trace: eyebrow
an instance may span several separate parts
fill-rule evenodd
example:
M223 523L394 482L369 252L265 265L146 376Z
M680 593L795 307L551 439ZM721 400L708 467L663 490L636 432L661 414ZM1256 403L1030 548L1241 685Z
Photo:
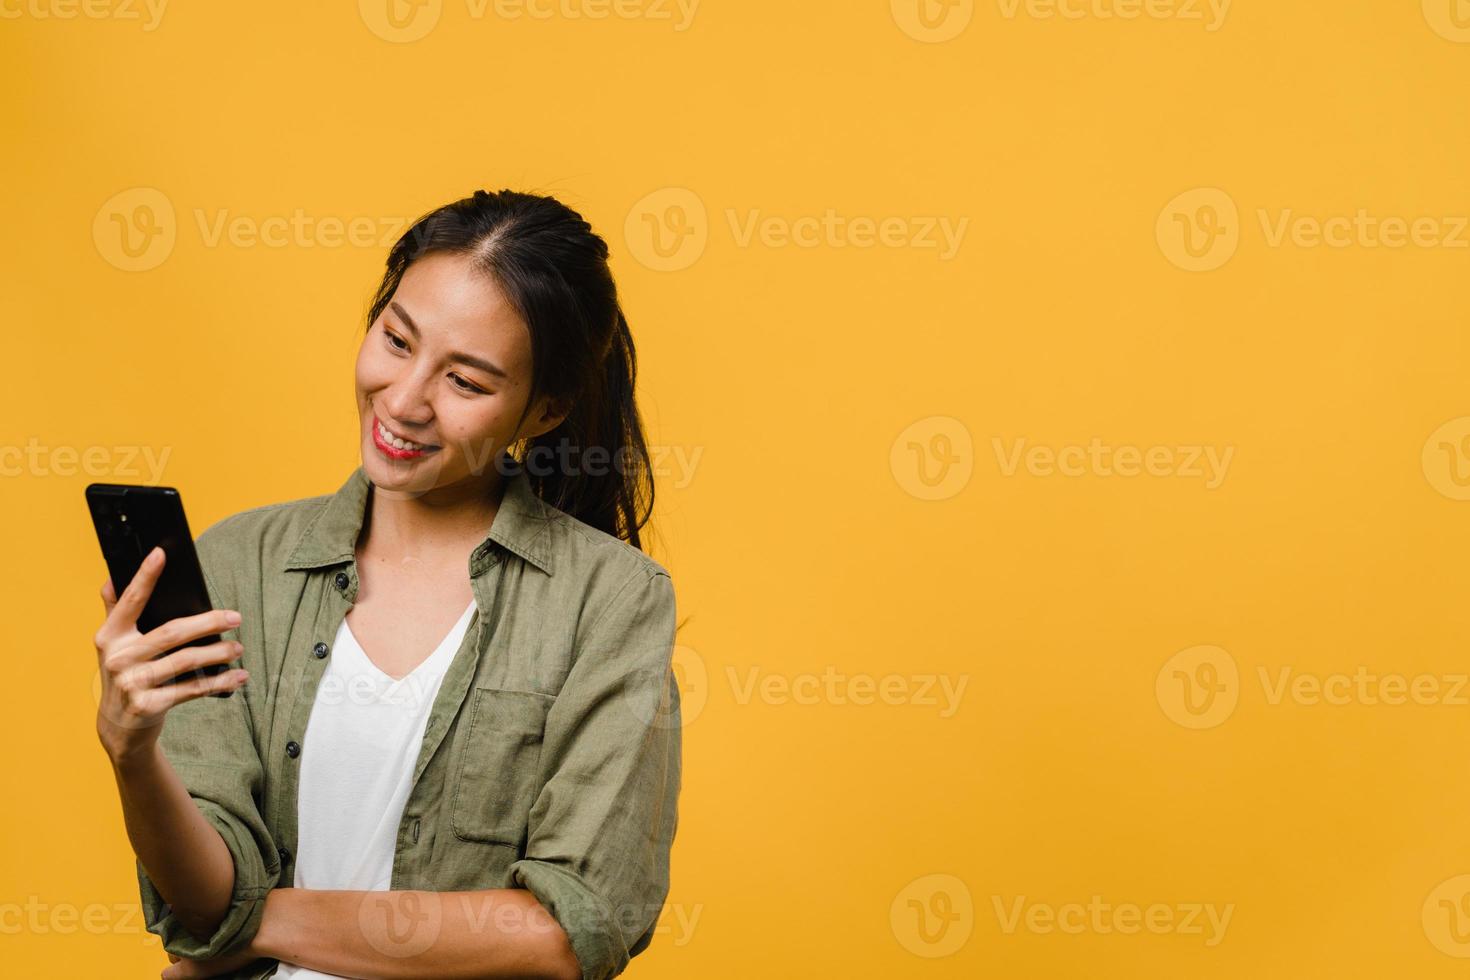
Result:
M504 380L509 380L508 374L492 363L481 358L463 352L453 351L449 356L451 360L471 366ZM420 330L401 305L394 301L390 301L390 307L403 322L416 341L420 339Z

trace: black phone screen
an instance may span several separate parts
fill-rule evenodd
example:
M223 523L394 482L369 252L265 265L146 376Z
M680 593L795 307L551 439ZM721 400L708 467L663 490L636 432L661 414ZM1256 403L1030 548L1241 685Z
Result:
M86 497L115 592L120 597L140 567L143 560L155 546L162 546L166 559L161 576L137 622L138 631L146 633L175 618L199 614L212 609L179 492L173 488L112 484L91 484L86 489ZM229 669L226 664L212 664L174 676L166 683L176 683L200 676L212 676ZM174 649L218 642L222 637L212 634L189 641ZM229 697L232 692L215 692L214 697Z

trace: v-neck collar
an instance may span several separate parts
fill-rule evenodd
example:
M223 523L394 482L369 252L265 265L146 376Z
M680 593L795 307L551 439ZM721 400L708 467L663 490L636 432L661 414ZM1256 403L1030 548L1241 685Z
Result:
M446 650L450 656L457 650L468 627L468 621L478 605L472 598L468 606L428 656L405 675L395 678L387 674L372 661L365 648L355 635L345 616L342 621L342 626L359 658L375 677L391 686L408 681L423 672L426 666L446 658Z

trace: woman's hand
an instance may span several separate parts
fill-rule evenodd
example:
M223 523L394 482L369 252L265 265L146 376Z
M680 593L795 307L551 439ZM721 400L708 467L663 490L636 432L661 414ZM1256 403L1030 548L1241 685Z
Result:
M173 619L144 634L138 631L137 622L161 573L165 559L163 549L155 548L145 559L122 596L117 598L110 577L100 589L107 617L95 635L102 686L97 723L99 739L115 765L148 752L156 742L166 712L179 703L243 685L249 675L243 670L226 671L212 677L203 676L174 684L164 683L170 678L209 664L226 663L238 657L243 649L239 642L224 640L204 646L180 646L188 641L227 630L239 624L238 612L217 609L197 615ZM158 657L169 649L176 652Z

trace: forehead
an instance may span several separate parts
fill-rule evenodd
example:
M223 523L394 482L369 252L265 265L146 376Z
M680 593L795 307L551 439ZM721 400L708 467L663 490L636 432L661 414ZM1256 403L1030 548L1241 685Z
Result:
M472 353L488 354L509 371L530 355L530 338L527 326L493 278L477 268L468 256L436 253L417 260L406 270L393 296L393 301L402 307L421 333L420 343L426 346L441 346ZM383 316L395 320L400 319L390 304Z

